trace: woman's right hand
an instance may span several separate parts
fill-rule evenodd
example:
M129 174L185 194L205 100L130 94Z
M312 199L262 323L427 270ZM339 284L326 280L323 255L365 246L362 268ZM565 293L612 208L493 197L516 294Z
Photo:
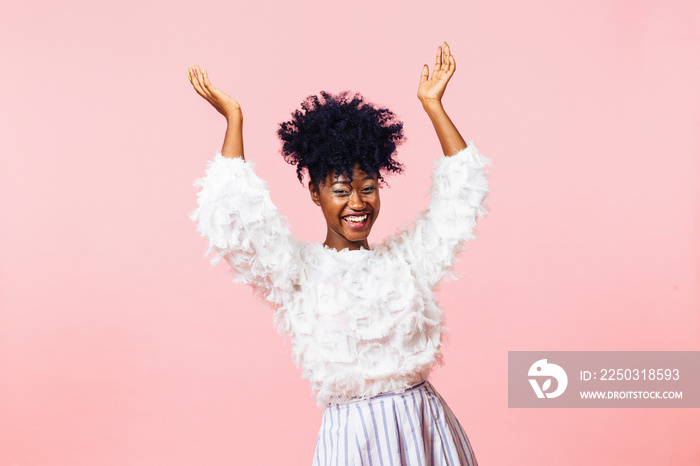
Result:
M208 102L220 113L226 117L227 121L227 128L221 153L224 157L235 158L237 157L244 158L243 138L242 131L243 118L240 106L235 100L220 90L211 85L205 70L196 66L193 68L188 68L188 76L196 92Z
M195 65L192 69L188 67L188 76L196 92L214 107L221 114L228 119L236 114L240 114L241 110L239 103L219 89L213 86L210 82L207 74L205 70Z

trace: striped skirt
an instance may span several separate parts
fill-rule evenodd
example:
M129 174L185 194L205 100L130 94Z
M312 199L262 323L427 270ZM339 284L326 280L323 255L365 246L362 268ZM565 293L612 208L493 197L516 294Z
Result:
M390 393L350 403L328 405L324 410L321 428L317 440L313 466L350 465L397 466L465 465L477 466L477 462L465 432L448 406L430 383L426 381L404 392L397 394Z

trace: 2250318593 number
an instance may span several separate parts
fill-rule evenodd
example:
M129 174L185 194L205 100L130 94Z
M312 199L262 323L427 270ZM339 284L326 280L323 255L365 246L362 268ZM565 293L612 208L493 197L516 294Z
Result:
M622 380L657 380L661 381L676 380L680 380L679 369L601 369L601 380L617 381Z

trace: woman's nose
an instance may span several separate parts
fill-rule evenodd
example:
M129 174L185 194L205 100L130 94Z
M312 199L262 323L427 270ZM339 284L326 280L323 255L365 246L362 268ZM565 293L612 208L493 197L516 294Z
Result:
M361 195L358 191L354 190L353 190L351 194L348 206L352 209L355 210L360 210L365 206L365 202Z

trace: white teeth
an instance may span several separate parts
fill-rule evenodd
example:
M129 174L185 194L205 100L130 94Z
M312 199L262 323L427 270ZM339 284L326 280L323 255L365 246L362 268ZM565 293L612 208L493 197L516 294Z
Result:
M366 220L368 216L366 213L365 215L359 216L353 216L345 217L346 220L353 223L360 223Z

